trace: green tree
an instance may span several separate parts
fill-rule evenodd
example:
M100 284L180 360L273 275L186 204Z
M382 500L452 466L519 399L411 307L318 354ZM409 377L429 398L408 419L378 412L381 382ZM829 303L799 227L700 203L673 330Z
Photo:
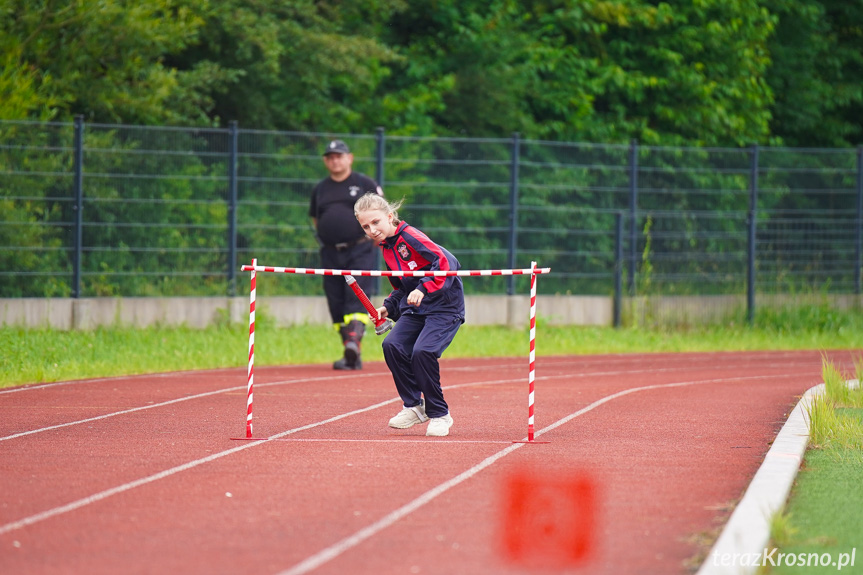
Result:
M6 101L18 101L10 111L8 103L0 109L6 117L42 118L49 116L65 119L82 113L89 121L135 123L184 123L205 121L207 74L199 67L182 73L164 64L165 57L181 50L196 38L197 30L204 23L197 12L207 6L207 0L153 0L146 2L131 0L78 0L72 3L53 0L0 0L0 49L4 55L4 70L0 76L0 92Z
M776 143L799 147L841 147L863 144L863 27L863 3L840 0L768 0L765 4L778 18L775 34L770 38L769 47L772 63L766 78L776 97L772 110L771 133Z
M377 39L376 32L385 25L388 14L404 7L402 0L360 0L348 3L324 3L307 0L284 2L280 0L224 0L213 4L203 11L205 22L198 41L169 61L178 68L191 71L211 70L209 92L213 103L212 116L219 121L237 120L241 126L262 129L338 131L365 131L379 125L379 103L374 96L381 81L389 72L386 63L399 59L397 55Z
M51 118L57 103L49 93L50 79L40 81L39 73L26 63L22 63L17 49L8 45L8 51L4 51L0 57L0 119L14 120L33 119L47 120Z
M429 108L437 133L500 136L519 129L526 137L573 141L618 142L636 138L646 143L717 145L734 145L767 139L771 93L763 78L770 59L765 46L773 27L773 17L754 0L655 3L639 0L541 0L521 2L510 0L430 0L412 3L411 10L395 14L385 34L388 42L405 57L385 84L388 95L403 93L418 85L444 92L427 95L424 100L440 104Z
M543 136L568 140L595 141L620 141L635 137L646 144L734 145L766 139L772 94L762 77L770 60L765 45L772 28L772 19L756 0L706 0L696 3L679 1L658 4L636 0L600 1L584 2L535 2L534 11L544 31L542 45L547 47L538 62L544 69L535 94L538 120L547 115L553 129Z
M390 24L384 31L385 41L405 57L393 65L393 74L385 81L383 100L384 114L400 133L423 135L488 136L499 137L509 135L513 130L532 135L536 130L527 98L534 73L530 57L535 40L525 22L529 15L519 6L523 3L507 0L425 0L411 3L411 9L393 15Z

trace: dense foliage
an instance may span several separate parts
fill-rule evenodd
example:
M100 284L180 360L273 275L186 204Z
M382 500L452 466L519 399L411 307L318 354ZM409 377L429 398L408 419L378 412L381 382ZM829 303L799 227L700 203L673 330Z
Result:
M376 127L386 128L386 194L408 199L408 216L475 269L506 267L514 244L520 258L536 258L557 270L542 287L556 292L609 293L615 261L616 214L626 214L625 254L639 293L740 294L745 286L752 161L759 156L746 146L760 143L758 207L759 289L848 292L860 284L855 212L860 166L853 146L863 145L863 3L844 0L414 0L150 0L0 0L0 296L216 295L234 291L224 277L253 256L288 265L315 266L317 253L306 210L310 188L324 174L318 154L323 133L349 134L359 170L375 175ZM81 135L85 183L80 213L74 199L75 147L71 119L80 114L87 124ZM513 131L520 137L517 213L511 211ZM231 207L229 173L236 158L238 204ZM78 254L84 283L78 295L72 279ZM290 290L316 294L318 285L292 283ZM638 212L629 212L636 168ZM481 289L502 291L504 283L488 281Z
M68 119L77 114L99 123L219 125L235 119L246 128L314 131L367 132L384 125L391 134L507 137L513 130L534 139L620 143L635 138L646 144L735 146L751 143L840 147L863 144L863 4L842 0L714 0L655 2L643 0L377 0L328 1L234 0L0 0L0 119Z

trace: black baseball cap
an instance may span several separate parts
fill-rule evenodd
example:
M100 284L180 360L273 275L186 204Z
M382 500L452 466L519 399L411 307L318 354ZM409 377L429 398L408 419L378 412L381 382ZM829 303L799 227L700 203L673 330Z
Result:
M343 141L339 140L332 140L328 145L326 149L322 155L325 156L332 153L345 154L351 153L348 147Z

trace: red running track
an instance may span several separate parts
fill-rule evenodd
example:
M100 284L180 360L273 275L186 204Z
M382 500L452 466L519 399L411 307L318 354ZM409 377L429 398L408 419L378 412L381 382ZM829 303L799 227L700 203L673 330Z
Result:
M542 478L588 471L598 484L598 519L591 556L576 572L673 574L690 572L750 481L791 408L808 388L821 382L821 352L788 352L623 355L541 358L536 359L536 440L549 443L523 444L527 429L527 363L524 359L442 360L444 387L455 423L448 438L425 438L423 425L406 430L388 429L386 421L401 408L385 365L370 362L362 373L333 372L327 365L257 369L255 388L255 435L268 441L234 441L245 434L246 374L243 368L67 382L0 390L0 572L13 574L125 573L244 574L505 574L550 572L507 561L502 544L503 485L512 472L526 468ZM852 369L852 351L828 352L839 368Z

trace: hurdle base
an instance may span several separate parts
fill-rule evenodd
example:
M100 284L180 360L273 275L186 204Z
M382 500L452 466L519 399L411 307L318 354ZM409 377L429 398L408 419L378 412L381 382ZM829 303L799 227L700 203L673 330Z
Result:
M535 427L533 423L529 423L528 426L527 440L514 440L513 443L518 443L541 444L547 444L551 442L547 441L537 441L534 439L535 435Z
M232 437L231 440L236 440L240 441L244 440L255 441L262 441L267 440L270 438L263 437L257 438L259 437Z

